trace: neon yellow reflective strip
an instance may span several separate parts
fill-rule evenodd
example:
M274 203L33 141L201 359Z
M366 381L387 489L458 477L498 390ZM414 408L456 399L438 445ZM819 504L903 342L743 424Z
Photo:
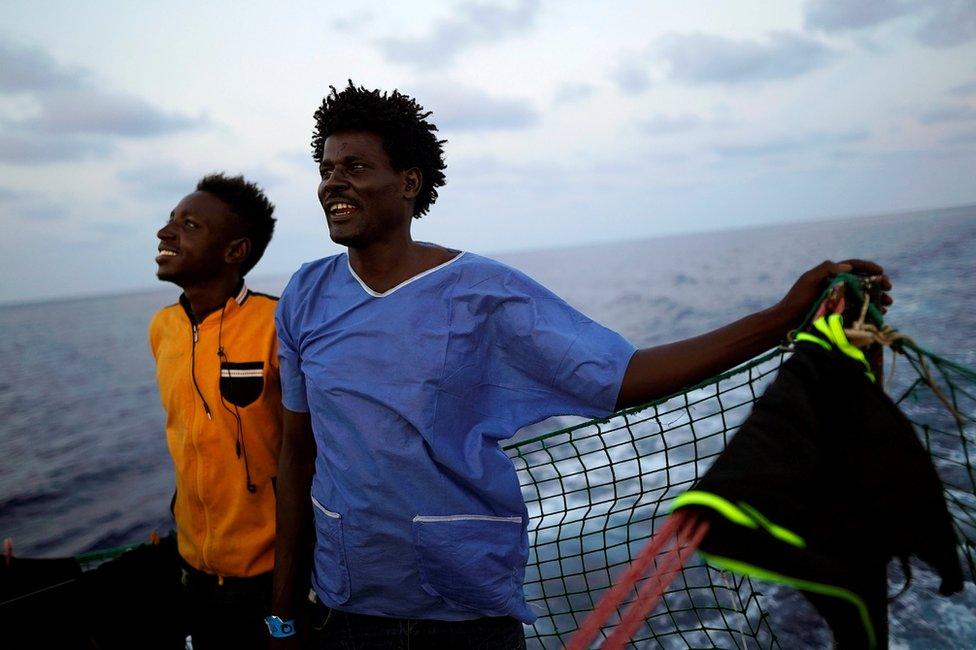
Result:
M840 314L831 314L827 321L828 325L833 336L833 340L835 344L843 353L869 367L866 358L861 350L850 344L844 332L842 318Z
M774 537L799 548L806 548L806 543L803 537L785 528L773 523L752 506L747 503L739 501L738 505Z
M865 356L861 350L850 344L843 330L842 318L841 314L832 314L828 317L820 317L812 323L827 339L843 353L859 362L865 366L865 375L874 383L876 379ZM796 338L799 339L803 333L799 333Z
M828 319L828 324L830 329L834 336L834 342L843 353L863 364L866 369L866 374L873 383L875 378L863 352L858 348L850 344L844 332L842 318L840 314L832 314Z
M758 524L738 507L720 496L704 491L692 490L679 495L671 505L671 512L679 508L691 505L699 505L712 508L734 523L751 528L757 528Z
M829 343L811 334L804 332L799 332L794 338L795 341L805 341L817 344L829 352L832 349Z
M773 536L787 543L800 548L806 548L806 542L801 536L785 528L773 523L753 507L746 503L741 502L734 504L720 496L713 493L697 490L692 490L679 495L671 505L671 512L682 507L696 505L712 508L732 522L746 527L755 529L761 526Z
M830 342L836 344L833 334L827 324L825 317L820 317L813 322L814 327L824 335Z
M831 585L813 582L787 576L740 561L706 553L699 550L698 553L710 564L721 569L725 569L762 580L792 587L798 589L842 599L854 605L857 609L868 638L869 648L876 648L877 642L876 635L864 601L856 594L846 589Z

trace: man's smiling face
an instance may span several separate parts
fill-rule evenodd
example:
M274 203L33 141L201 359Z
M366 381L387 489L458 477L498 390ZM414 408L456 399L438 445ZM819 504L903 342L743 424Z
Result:
M225 258L237 219L228 206L220 199L206 192L196 191L184 197L173 210L167 223L158 232L157 277L161 280L170 281L182 287L197 282L214 278L226 269Z
M401 172L394 169L384 148L380 136L371 132L357 131L331 134L325 141L319 170L321 179L318 189L318 196L325 212L331 239L339 244L355 248L361 248L383 240L410 222L413 202L419 182L415 172Z

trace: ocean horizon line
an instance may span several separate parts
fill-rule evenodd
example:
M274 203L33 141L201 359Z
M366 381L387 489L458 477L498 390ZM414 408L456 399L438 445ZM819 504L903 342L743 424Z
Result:
M922 216L950 217L953 212L976 208L976 202L933 207L904 209L893 212L875 212L815 218L804 218L794 221L780 221L697 229L630 238L615 238L548 247L531 247L479 252L490 257L507 257L575 250L620 243L648 242L702 235L720 235L775 228L816 225L855 220L871 221ZM145 284L126 288L31 298L0 299L0 309L26 307L57 303L66 303L77 301L122 298L134 295L146 295L157 292L173 292L170 286ZM262 274L249 279L249 285L284 284L293 272Z

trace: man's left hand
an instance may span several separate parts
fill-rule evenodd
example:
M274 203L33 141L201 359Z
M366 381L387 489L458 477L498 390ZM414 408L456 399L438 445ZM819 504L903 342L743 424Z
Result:
M809 311L813 303L822 293L830 279L842 273L853 273L858 275L881 276L881 284L883 292L881 299L881 310L886 313L886 307L893 302L888 293L892 286L882 267L874 262L856 259L849 259L841 262L825 261L801 275L786 295L776 306L792 325L790 327L796 327Z

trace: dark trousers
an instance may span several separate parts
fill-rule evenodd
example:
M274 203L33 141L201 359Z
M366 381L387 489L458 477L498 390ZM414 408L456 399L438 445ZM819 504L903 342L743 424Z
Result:
M248 578L219 578L193 569L183 564L182 586L183 603L194 650L214 650L232 648L236 650L264 650L268 647L269 635L263 619L270 613L272 578L271 572Z
M96 647L102 650L183 650L187 633L185 625L185 612L180 591L180 561L175 535L169 535L156 544L140 546L83 574L80 585L81 591L72 605L84 611L92 643L88 647ZM60 645L33 644L30 648L51 647L64 647Z
M311 647L319 650L453 650L524 650L526 646L522 623L512 617L482 618L464 621L444 621L391 618L345 613L316 604L311 627Z

